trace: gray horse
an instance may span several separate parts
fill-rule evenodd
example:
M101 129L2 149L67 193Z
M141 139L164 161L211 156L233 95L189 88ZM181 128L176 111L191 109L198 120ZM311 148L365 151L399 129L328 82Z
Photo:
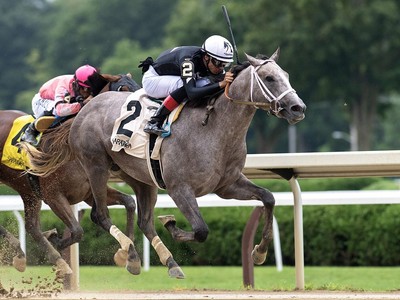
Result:
M188 232L177 227L173 216L161 219L176 241L193 241L204 242L210 231L199 210L196 198L212 192L225 199L261 200L265 208L265 223L263 228L261 241L253 250L252 256L255 264L261 264L266 260L267 249L272 237L272 223L275 200L271 192L254 184L242 174L247 152L246 145L246 134L255 113L258 108L268 111L277 117L286 119L291 125L303 120L306 107L290 84L287 73L280 68L276 62L279 55L279 49L268 59L257 59L247 54L248 62L242 66L236 78L226 90L225 94L219 95L213 104L214 109L205 123L206 111L204 107L184 107L179 118L172 126L172 135L163 141L160 151L160 156L166 190L191 225L192 231ZM121 107L130 94L108 92L98 96L85 106L72 123L69 135L69 147L64 146L57 160L54 152L60 151L53 148L47 158L31 158L34 171L45 173L49 166L58 164L76 155L88 175L96 205L96 221L118 240L123 250L128 254L126 268L133 274L140 273L140 260L133 244L111 221L106 204L107 194L107 183L110 169L119 169L115 174L132 187L136 195L138 211L138 225L155 249L163 265L167 266L170 277L184 278L183 272L157 234L154 227L153 213L158 190L151 176L145 159L129 156L124 151L112 152L110 139L115 121L119 116Z

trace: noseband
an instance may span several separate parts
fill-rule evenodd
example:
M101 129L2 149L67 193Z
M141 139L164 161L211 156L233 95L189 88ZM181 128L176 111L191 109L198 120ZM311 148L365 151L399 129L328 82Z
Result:
M257 72L261 67L269 62L275 63L275 61L271 59L265 59L262 63L255 67L251 65L251 82L250 97L250 101L245 101L237 100L232 98L228 96L230 83L227 84L225 88L225 94L226 98L235 103L240 104L249 105L253 105L256 109L265 108L267 107L272 114L276 115L283 109L279 102L282 99L288 94L292 92L296 93L296 91L292 88L285 91L278 96L274 96L273 94L264 83L260 77ZM254 82L256 82L262 93L264 97L268 102L255 102L253 99Z

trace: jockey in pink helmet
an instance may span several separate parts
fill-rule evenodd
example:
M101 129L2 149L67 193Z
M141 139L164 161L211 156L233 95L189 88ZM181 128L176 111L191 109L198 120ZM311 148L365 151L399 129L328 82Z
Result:
M39 133L36 128L35 125L37 119L43 116L55 116L64 117L77 114L83 105L83 101L96 96L107 83L107 82L92 65L83 65L76 70L75 74L61 75L51 79L42 85L38 93L32 98L32 109L36 120L31 123L27 128L21 139L33 145L37 144L36 138Z
M89 65L85 65L80 67L75 71L74 79L75 78L76 83L84 87L89 88L90 88L90 84L89 84L88 80L90 76L97 72L97 70L93 67Z

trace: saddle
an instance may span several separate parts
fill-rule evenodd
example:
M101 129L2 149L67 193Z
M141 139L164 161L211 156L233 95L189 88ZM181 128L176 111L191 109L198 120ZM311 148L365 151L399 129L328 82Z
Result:
M162 142L166 137L170 135L170 126L178 117L184 105L183 103L171 113L166 121L167 127L168 135L159 137L155 135L149 135L142 130L160 104L155 100L148 97L142 88L129 96L124 104L121 108L120 115L115 122L112 134L110 138L112 146L112 151L117 152L122 150L129 155L143 159L146 159L149 171L154 183L161 189L165 189L165 185L162 178L162 166L160 158L160 150Z

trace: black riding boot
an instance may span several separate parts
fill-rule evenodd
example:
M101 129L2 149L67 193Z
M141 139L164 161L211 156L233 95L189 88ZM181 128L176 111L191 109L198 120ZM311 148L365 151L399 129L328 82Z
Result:
M167 117L170 113L170 110L169 110L162 104L158 109L155 114L155 115L151 117L151 118L145 126L144 128L144 132L151 134L161 135L168 132L162 128L163 123Z
M37 142L37 137L39 133L35 126L35 121L34 121L30 123L21 137L21 141L27 142L32 145L35 146L37 146L38 140Z

